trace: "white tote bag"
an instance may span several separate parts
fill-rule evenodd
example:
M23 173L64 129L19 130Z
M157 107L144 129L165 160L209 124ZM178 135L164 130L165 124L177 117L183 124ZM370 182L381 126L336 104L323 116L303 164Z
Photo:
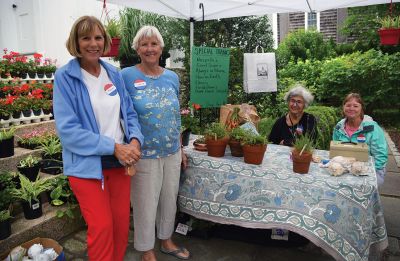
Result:
M256 53L244 53L244 67L243 78L244 82L243 84L245 93L270 92L276 92L277 90L276 68L275 53L264 53L262 47L262 53L257 53L257 48L255 49Z

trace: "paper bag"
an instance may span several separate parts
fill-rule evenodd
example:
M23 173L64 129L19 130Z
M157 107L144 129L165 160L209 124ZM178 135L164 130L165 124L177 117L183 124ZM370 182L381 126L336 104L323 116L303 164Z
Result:
M239 105L225 104L227 105L222 105L220 108L220 123L222 123L226 125L228 124L231 116L235 107L241 108L240 109L239 114L240 124L247 123L245 122L250 122L254 123L255 127L256 125L257 127L260 120L259 114L258 116L256 108L254 105L244 104Z
M269 92L277 92L276 66L275 57L275 53L245 53L244 56L243 86L246 93Z

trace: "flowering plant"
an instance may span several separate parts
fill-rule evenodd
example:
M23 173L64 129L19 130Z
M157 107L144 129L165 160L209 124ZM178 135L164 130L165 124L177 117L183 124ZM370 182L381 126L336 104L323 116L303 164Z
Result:
M181 130L183 131L187 129L192 129L197 127L199 123L199 120L196 118L194 116L188 108L184 108L183 110L182 108L180 112L181 116Z

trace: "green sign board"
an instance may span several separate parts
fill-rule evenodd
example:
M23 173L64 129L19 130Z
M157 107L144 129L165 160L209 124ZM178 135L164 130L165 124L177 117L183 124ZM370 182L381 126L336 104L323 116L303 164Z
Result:
M190 83L190 102L200 104L202 108L219 107L227 103L229 68L230 52L229 48L194 47L192 49L192 59Z

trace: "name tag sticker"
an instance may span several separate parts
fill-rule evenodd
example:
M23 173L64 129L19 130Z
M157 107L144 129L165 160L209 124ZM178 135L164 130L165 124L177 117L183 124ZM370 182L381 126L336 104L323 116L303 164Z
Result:
M110 84L106 84L104 87L104 91L105 91L107 95L111 96L115 96L117 94L117 90L116 88L113 84L109 83Z
M145 81L141 79L138 79L134 81L134 87L139 90L141 90L145 89L146 85L147 85Z

